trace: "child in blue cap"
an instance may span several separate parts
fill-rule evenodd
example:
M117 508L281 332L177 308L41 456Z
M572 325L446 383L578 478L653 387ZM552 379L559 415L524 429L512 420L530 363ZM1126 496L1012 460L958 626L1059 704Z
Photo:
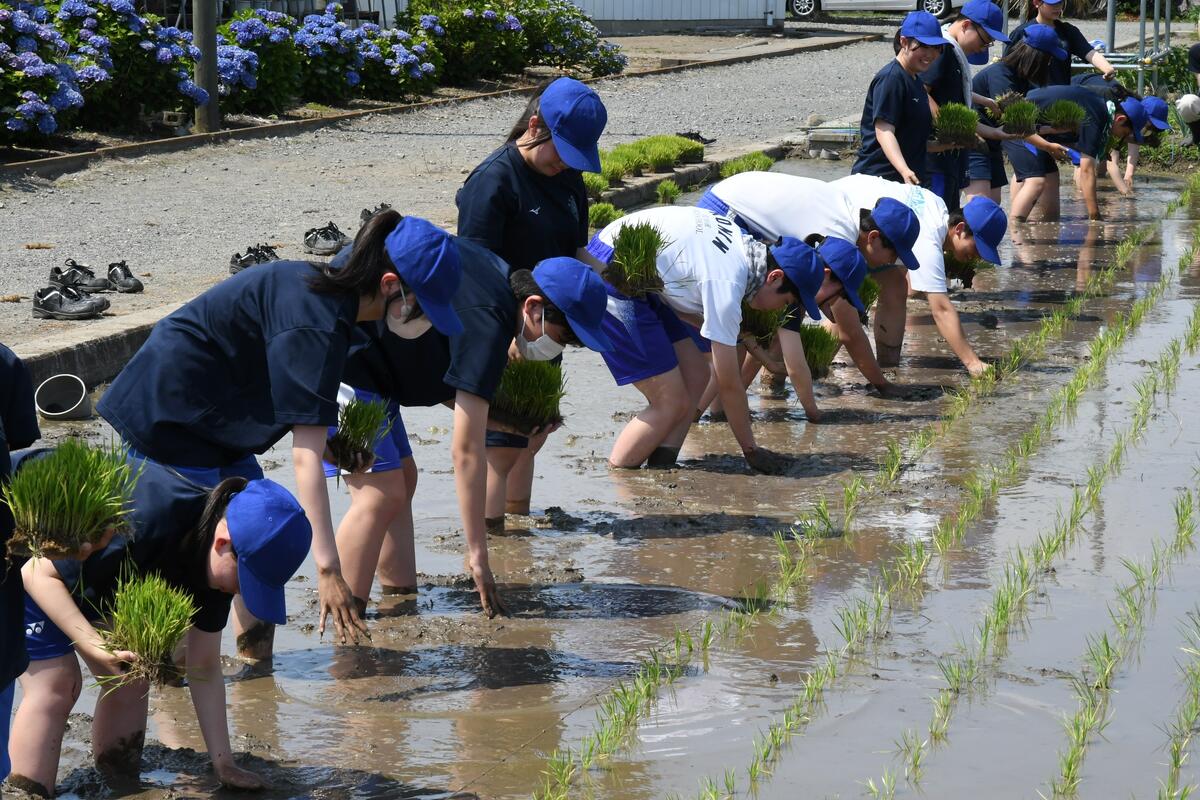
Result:
M221 659L221 638L235 594L256 617L274 624L286 623L285 585L307 557L313 533L302 507L286 489L270 480L229 477L211 489L153 461L130 457L132 467L141 469L126 520L128 529L84 561L35 559L21 569L27 594L24 613L26 642L30 657L29 669L21 676L22 699L13 724L22 734L11 742L13 782L53 797L65 725L83 684L78 659L82 657L94 678L121 675L136 654L107 650L95 626L109 604L123 575L160 574L169 584L190 595L197 609L186 638L188 683L205 744L217 776L224 786L254 790L265 787L260 776L237 766L230 747ZM91 732L94 759L101 771L135 776L139 771L150 687L142 680L104 689L96 703ZM43 450L22 453L20 462L51 452Z
M1075 75L1072 79L1072 85L1088 89L1114 105L1123 105L1125 100L1131 98L1140 102L1146 113L1146 121L1143 132L1145 141L1152 145L1157 144L1159 134L1170 129L1167 104L1161 98L1154 96L1141 97L1116 80L1108 81L1097 73ZM1134 140L1126 144L1126 160L1123 170L1121 166L1119 148L1110 149L1106 163L1106 172L1121 195L1130 196L1133 192L1133 181L1139 161L1140 144Z
M1068 85L1071 81L1071 60L1072 56L1090 64L1108 81L1116 76L1115 68L1094 45L1076 26L1063 20L1064 8L1063 0L1027 0L1024 15L1027 21L1010 33L1010 44L1005 50L1005 54L1023 40L1030 26L1037 24L1051 27L1055 33L1058 43L1047 77L1047 85Z
M607 112L597 92L579 81L564 76L544 85L531 98L522 116L510 131L506 142L474 169L456 196L459 213L457 235L473 240L500 256L514 270L530 270L547 258L581 257L589 237L588 200L581 173L600 171L598 141L607 123ZM535 435L509 475L504 509L489 508L489 518L505 512L527 514L530 508L535 454L544 445L546 433ZM510 454L489 454L507 459Z

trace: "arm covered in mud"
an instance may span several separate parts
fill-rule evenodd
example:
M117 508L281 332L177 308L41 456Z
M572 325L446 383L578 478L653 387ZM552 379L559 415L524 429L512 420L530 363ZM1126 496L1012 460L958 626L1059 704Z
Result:
M261 789L266 787L265 781L256 773L238 767L231 751L226 710L226 692L220 664L221 632L205 632L194 627L189 630L187 640L187 674L190 693L206 747L218 778L224 786L237 789Z
M467 547L468 566L474 580L484 612L490 617L506 611L495 584L495 579L490 569L485 518L487 481L486 437L489 402L480 396L459 389L455 396L452 442L452 456L456 488Z

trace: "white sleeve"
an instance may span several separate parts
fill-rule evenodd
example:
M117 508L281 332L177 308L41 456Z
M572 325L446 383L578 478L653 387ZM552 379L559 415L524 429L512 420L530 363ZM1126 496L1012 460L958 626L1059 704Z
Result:
M744 292L744 286L740 287L729 281L715 280L705 280L698 283L703 313L703 323L700 330L701 335L713 342L732 346L736 346L740 331L741 319L741 302Z
M912 290L930 293L947 293L947 285L943 252L941 244L944 238L932 237L922 234L912 248L919 264L919 269L909 272L909 285Z

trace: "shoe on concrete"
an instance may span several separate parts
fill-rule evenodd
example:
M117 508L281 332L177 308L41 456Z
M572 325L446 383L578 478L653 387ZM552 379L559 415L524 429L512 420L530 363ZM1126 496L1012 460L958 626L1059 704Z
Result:
M235 253L230 260L230 273L235 274L254 265L280 260L276 250L268 244L261 244L247 248L245 254Z
M87 265L78 263L73 259L66 259L63 267L55 267L51 269L49 280L51 286L57 288L68 286L87 292L96 292L109 291L111 288L106 277L97 277L92 269Z
M311 229L304 234L304 248L305 252L321 256L332 256L351 243L351 239L347 236L331 221L324 227Z
M142 282L134 276L124 260L109 264L108 274L107 278L110 288L120 293L140 293L144 289Z
M98 317L107 306L107 301L102 298L95 298L70 286L52 287L36 290L33 300L33 318L72 320L88 319Z
M716 139L703 136L699 131L688 131L686 132L677 132L677 136L695 141L705 145L709 145L715 143Z
M390 204L381 202L380 204L373 209L363 209L360 214L360 228L368 222L376 215L391 208Z

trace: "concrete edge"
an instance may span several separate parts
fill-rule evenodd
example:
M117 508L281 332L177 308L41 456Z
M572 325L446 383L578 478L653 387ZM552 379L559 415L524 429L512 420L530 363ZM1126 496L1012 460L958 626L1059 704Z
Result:
M518 87L454 98L449 98L346 112L317 118L291 121L100 148L92 151L0 165L0 181L32 176L51 178L81 170L99 161L117 158L129 159L153 154L173 152L222 142L295 135L376 114L399 114L479 100L531 93L536 87ZM583 79L584 83L658 76L702 68L733 65L771 58L836 49L861 42L879 40L882 34L846 35L845 40L812 44L799 44L773 52L741 55L711 60L692 61L662 68L624 73L618 75Z

